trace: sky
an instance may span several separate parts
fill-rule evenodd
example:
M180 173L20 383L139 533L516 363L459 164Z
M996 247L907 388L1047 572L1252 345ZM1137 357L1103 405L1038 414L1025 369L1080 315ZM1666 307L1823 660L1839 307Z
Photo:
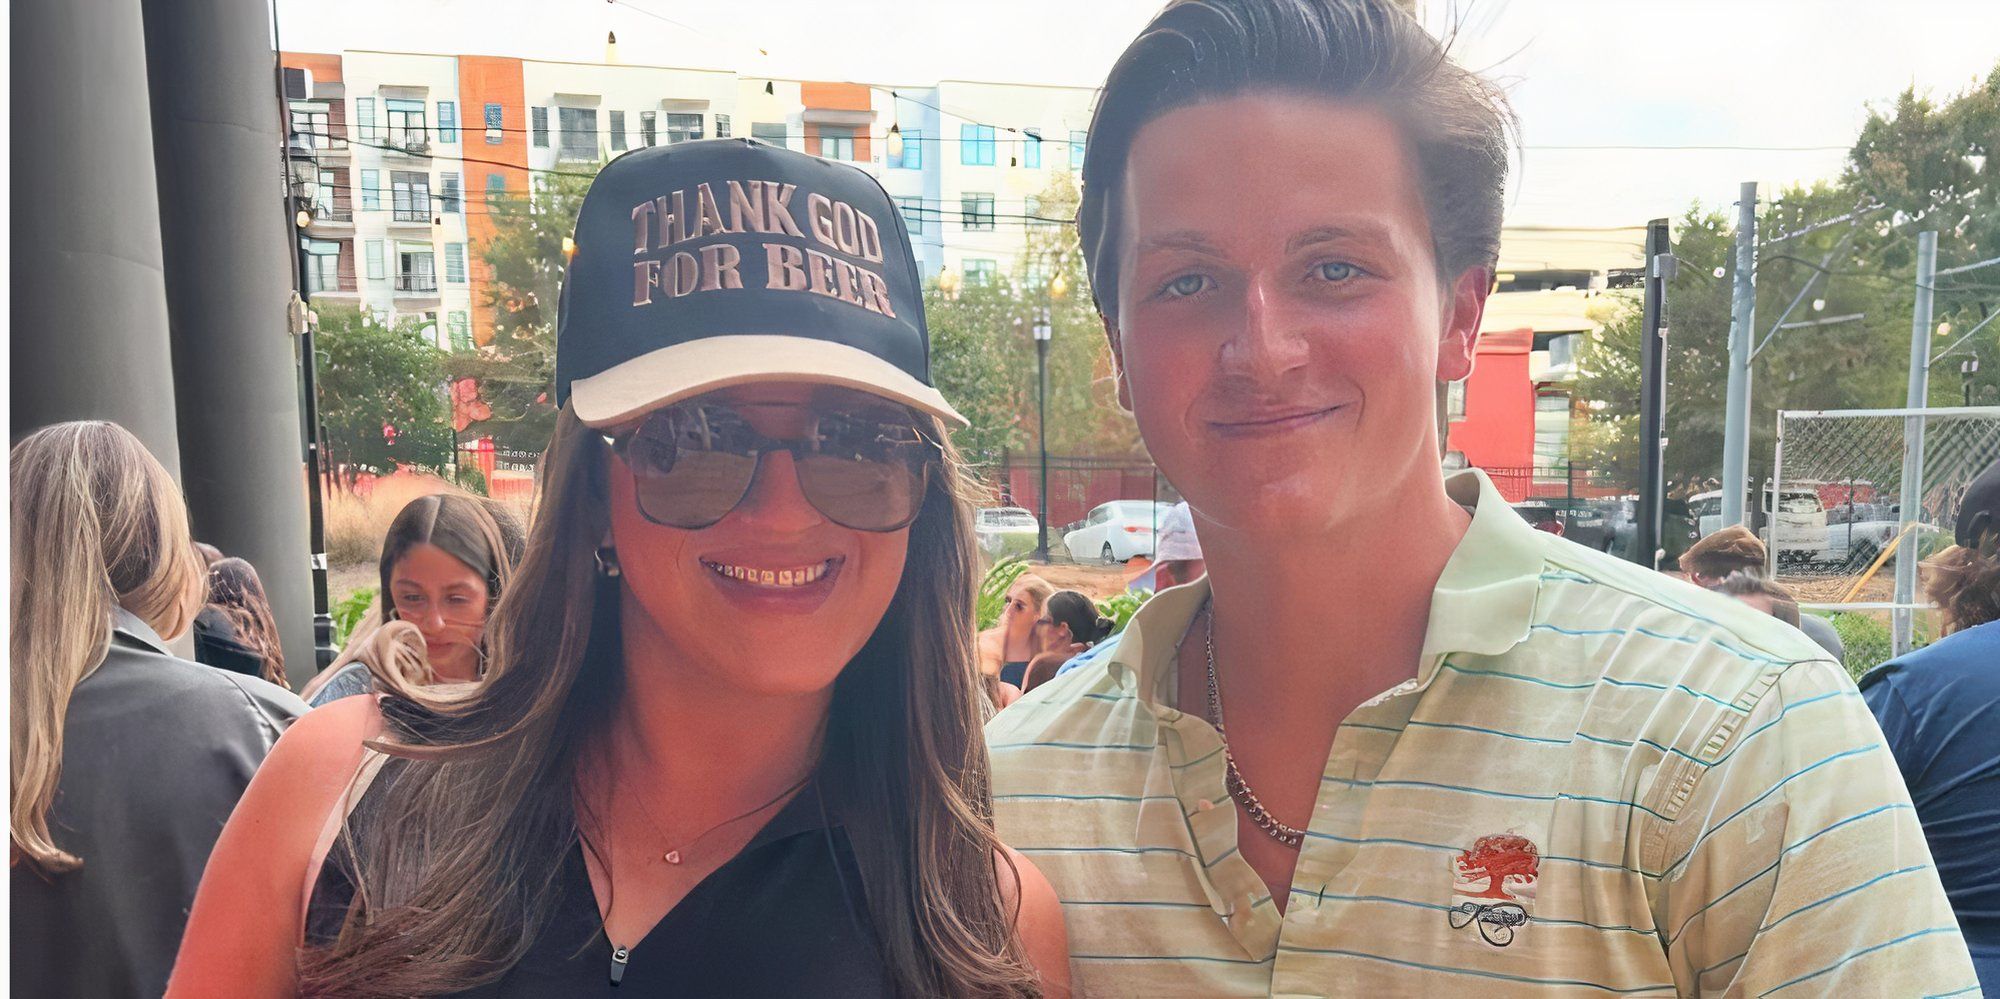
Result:
M1420 0L1425 20L1439 30L1454 24L1453 56L1501 82L1521 120L1523 144L1510 187L1508 225L1593 227L1641 225L1650 218L1680 215L1692 202L1727 209L1743 181L1758 180L1769 194L1786 184L1836 177L1870 105L1886 108L1911 85L1939 101L1970 88L2000 63L2000 2L1981 0ZM732 69L745 76L917 85L948 79L1096 86L1129 40L1161 6L1158 0L659 0L277 0L281 45L291 51L371 49L600 61L607 31L616 31L624 63Z

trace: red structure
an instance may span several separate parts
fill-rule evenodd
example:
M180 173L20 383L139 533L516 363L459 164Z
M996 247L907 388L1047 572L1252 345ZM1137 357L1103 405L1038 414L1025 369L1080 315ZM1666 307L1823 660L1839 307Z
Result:
M1483 468L1532 466L1534 459L1535 386L1529 375L1529 363L1533 342L1533 330L1523 329L1480 333L1473 372L1465 381L1463 415L1449 420L1447 448L1462 453L1469 465Z

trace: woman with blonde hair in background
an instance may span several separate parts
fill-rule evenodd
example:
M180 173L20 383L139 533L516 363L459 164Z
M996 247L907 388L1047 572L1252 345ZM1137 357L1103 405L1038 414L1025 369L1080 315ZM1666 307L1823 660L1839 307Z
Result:
M172 478L130 433L109 422L74 422L45 427L17 444L11 454L10 685L11 984L15 995L42 997L155 997L164 989L201 872L224 822L285 725L305 711L299 699L277 686L175 657L165 645L185 632L207 597L206 571L189 537L187 510Z
M1009 586L998 622L978 635L978 653L981 672L1019 690L1024 680L1027 664L1039 650L1033 635L1034 627L1048 597L1055 592L1055 587L1037 574L1024 573Z

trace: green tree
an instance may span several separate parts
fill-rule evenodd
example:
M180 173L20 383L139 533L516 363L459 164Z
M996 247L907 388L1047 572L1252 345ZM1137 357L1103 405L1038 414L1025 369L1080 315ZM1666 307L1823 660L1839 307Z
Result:
M445 365L454 384L470 379L477 401L491 413L468 421L461 431L470 436L492 436L498 446L539 453L552 437L555 423L555 323L567 257L565 249L583 200L598 167L585 170L535 174L532 197L496 199L492 205L495 234L476 250L492 275L485 287L486 303L494 317L492 340L469 350L454 352Z
M328 461L347 466L349 482L359 471L391 472L399 463L437 469L451 461L453 444L447 422L449 413L443 392L443 355L412 318L385 325L358 309L337 306L318 308L317 371L320 417L326 431L325 447Z

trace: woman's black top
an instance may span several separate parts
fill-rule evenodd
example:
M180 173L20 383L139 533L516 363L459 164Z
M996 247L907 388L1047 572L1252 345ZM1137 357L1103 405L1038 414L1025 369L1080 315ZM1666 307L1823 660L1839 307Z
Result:
M452 995L482 999L558 999L581 996L666 996L706 999L772 997L884 997L896 994L868 919L863 886L847 838L814 785L807 785L737 855L707 876L620 959L605 933L579 841L563 854L557 899L522 958L497 981ZM336 934L354 893L349 849L337 843L321 870L308 908L307 943L325 946ZM386 771L362 798L361 809L389 779Z
M999 675L999 679L1018 688L1023 684L1030 660L1024 660L1016 662L1004 662Z

